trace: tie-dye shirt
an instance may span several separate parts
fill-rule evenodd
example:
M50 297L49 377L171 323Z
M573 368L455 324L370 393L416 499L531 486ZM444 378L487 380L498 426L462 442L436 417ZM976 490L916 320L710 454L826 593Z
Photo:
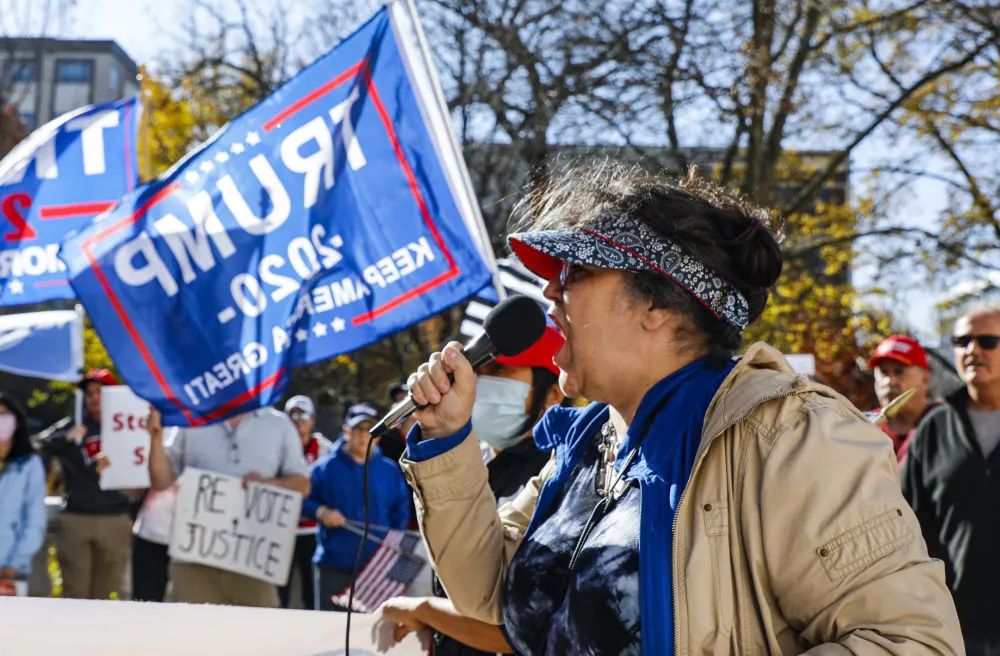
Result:
M569 574L569 564L578 539L600 497L596 493L596 476L599 462L597 446L595 441L588 448L558 500L550 507L554 510L521 545L508 570L503 608L506 635L517 654L535 656L546 654L641 654L639 586L639 539L640 491L637 486L630 487L606 515L598 522L586 541L574 573Z

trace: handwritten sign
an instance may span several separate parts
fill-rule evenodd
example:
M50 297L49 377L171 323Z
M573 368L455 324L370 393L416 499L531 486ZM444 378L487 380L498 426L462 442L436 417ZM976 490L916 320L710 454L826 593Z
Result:
M149 410L149 403L138 397L126 386L104 386L101 390L101 449L111 464L101 473L100 488L105 489L149 488L148 458L150 438L146 428L146 420Z
M183 561L198 563L246 575L283 586L288 578L302 498L301 494L275 486L253 483L244 488L240 478L188 467L182 474L169 551L171 557Z

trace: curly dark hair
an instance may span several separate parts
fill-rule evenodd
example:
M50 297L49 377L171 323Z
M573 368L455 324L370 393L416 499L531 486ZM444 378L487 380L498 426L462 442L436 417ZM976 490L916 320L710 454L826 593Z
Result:
M605 162L594 166L570 168L527 195L515 208L512 220L516 231L561 229L591 226L611 217L629 216L641 221L663 238L676 244L734 286L748 301L751 323L760 316L766 305L770 289L782 271L781 220L737 193L726 190L698 176L693 167L686 177L676 180L635 167L613 162ZM625 280L636 301L649 301L654 307L673 310L690 320L677 336L694 348L707 351L712 360L728 359L742 344L740 329L716 317L683 288L657 273L627 271Z
M36 453L30 441L25 411L19 402L13 396L0 390L0 403L16 416L16 428L12 440L12 446L5 459L6 462L13 462L22 457Z

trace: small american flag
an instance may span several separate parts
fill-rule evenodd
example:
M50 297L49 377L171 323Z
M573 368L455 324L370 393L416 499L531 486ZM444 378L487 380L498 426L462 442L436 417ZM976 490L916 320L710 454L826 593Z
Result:
M416 578L425 565L424 559L413 553L420 540L419 536L399 530L389 530L380 545L359 573L355 584L354 607L355 612L368 613L374 611L384 601L403 592ZM333 598L334 603L346 608L349 600L350 585Z

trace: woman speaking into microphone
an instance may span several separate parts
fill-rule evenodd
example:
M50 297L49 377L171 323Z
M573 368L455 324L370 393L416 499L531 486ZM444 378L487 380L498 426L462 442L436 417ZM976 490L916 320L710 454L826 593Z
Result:
M437 571L458 613L499 626L517 654L962 654L959 625L940 562L929 559L916 521L900 492L891 444L839 393L795 374L777 350L759 342L734 361L744 331L762 312L783 264L768 214L692 176L676 183L637 170L608 165L572 171L520 204L522 231L509 236L512 251L527 267L549 281L544 292L567 343L554 356L564 393L594 401L584 408L550 408L533 432L538 448L555 450L551 463L515 498L497 510L470 418L476 387L474 372L455 342L434 355L407 381L419 411L401 466L415 493L420 525Z

